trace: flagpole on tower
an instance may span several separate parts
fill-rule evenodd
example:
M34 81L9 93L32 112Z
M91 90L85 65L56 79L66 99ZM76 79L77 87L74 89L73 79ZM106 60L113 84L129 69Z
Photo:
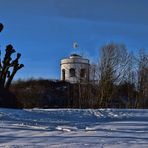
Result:
M79 54L78 50L79 52L78 48L79 46L77 42L73 42L73 53L78 54Z
M74 53L75 53L81 56L84 56L84 53L83 49L80 48L77 42L73 42L73 47Z

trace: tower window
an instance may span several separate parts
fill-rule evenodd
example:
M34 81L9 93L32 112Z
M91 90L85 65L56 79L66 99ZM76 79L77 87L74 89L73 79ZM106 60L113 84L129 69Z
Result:
M75 75L75 70L76 69L72 68L69 70L70 76L71 77L75 77L76 73Z
M65 69L62 69L62 80L65 81Z
M80 74L81 79L82 78L86 77L86 70L85 69L81 69Z

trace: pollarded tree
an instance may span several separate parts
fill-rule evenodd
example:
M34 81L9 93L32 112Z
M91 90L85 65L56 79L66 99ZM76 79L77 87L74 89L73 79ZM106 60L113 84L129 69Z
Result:
M12 45L7 45L6 48L5 53L5 55L2 61L1 58L1 50L0 53L0 88L4 88L9 89L9 88L14 77L18 70L20 70L23 66L24 68L24 65L19 63L19 58L20 60L21 54L19 53L17 53L17 55L15 59L14 60L11 58L13 53L15 53L15 50ZM3 26L0 22L0 32L2 31L3 27Z
M0 23L0 32L1 32L3 28L3 24Z

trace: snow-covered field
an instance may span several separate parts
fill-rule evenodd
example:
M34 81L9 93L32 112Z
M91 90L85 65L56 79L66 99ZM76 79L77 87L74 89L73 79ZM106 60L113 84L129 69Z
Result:
M148 148L148 110L139 110L105 109L94 110L90 109L85 110L71 109L50 109L46 110L40 109L26 110L0 109L0 147L15 148L25 147L26 148L34 147L40 148L44 147L45 148L80 148L98 148L123 147L127 148L132 147L143 147Z

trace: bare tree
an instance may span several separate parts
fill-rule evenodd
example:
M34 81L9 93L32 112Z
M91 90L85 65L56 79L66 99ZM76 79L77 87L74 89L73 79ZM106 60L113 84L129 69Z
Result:
M139 106L142 107L146 107L144 106L148 105L148 55L142 48L140 51L138 62L138 83L139 99Z
M128 53L126 47L122 44L109 43L101 48L100 50L100 54L99 71L99 105L102 107L107 107L111 101L112 96L113 98L114 91L117 91L114 88L115 85L121 83L124 79L125 73L127 68L128 60Z

